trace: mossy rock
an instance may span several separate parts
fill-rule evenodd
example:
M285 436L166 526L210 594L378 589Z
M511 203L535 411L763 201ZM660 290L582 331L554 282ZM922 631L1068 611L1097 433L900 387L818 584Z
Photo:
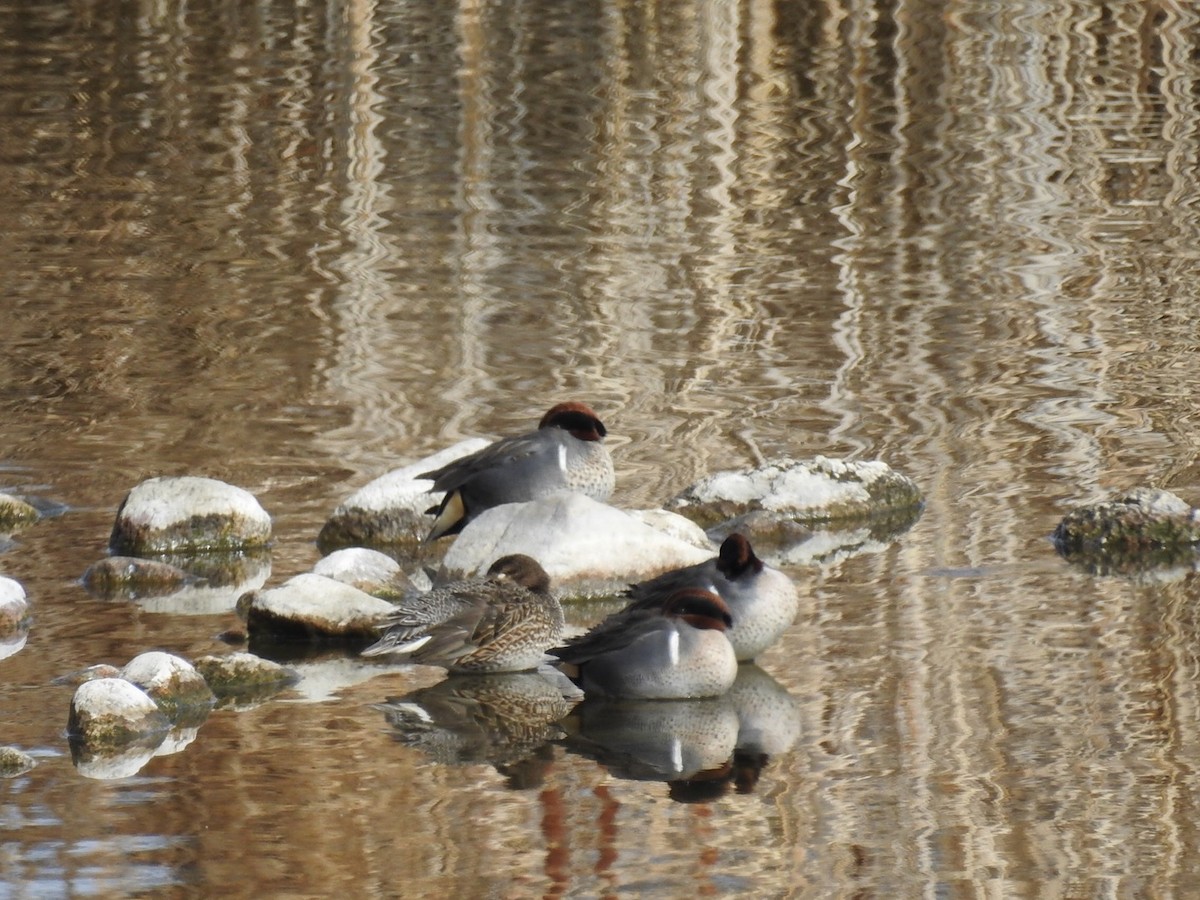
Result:
M6 746L0 748L0 778L12 778L23 774L36 766L36 760L29 754L14 747Z
M217 698L220 705L254 703L274 695L299 681L299 676L295 671L252 654L239 652L220 656L206 656L196 660L195 667L204 678Z
M158 651L139 654L122 669L122 677L143 690L176 725L189 725L203 720L217 699L204 677L188 662L182 658Z
M95 752L101 752L106 748L117 748L132 742L165 735L170 728L170 719L147 694L135 685L121 678L101 678L86 682L78 687L72 700L68 722L69 735Z
M271 519L249 491L213 479L190 476L151 478L137 485L123 500L118 510L109 546L117 555L150 556L161 554L232 551L260 548L270 543Z
M1118 495L1111 499L1072 510L1063 517L1052 535L1056 549L1062 556L1098 573L1127 574L1158 568L1193 564L1200 545L1200 513L1174 494L1157 488L1140 487Z
M41 516L36 508L22 499L6 493L0 493L0 533L6 533L36 522Z

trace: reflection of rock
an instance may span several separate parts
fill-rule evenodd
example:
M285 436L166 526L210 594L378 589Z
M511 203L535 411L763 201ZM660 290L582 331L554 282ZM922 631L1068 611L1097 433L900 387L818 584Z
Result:
M23 500L7 493L0 493L0 532L9 532L37 521L39 514L35 507Z
M536 673L515 673L502 675L452 676L434 685L377 705L393 730L393 738L403 745L419 749L438 763L453 765L488 763L521 783L515 786L529 787L531 776L536 783L541 755L528 767L513 768L535 756L538 749L563 734L555 723L569 711L571 705L553 682Z
M378 625L394 610L393 605L342 582L312 573L305 573L296 576L276 588L254 591L239 600L239 607L245 607L247 625L252 642L260 632L288 638L317 639L376 639Z
M568 735L564 742L569 750L597 761L615 775L626 779L671 781L698 778L701 773L725 773L738 741L739 723L737 710L726 696L702 700L648 701L586 699L561 723Z
M370 547L402 545L415 549L419 548L432 523L431 517L425 515L425 510L441 501L441 494L431 494L432 481L415 477L489 445L487 440L476 438L463 441L412 464L389 472L366 485L337 507L320 532L317 545L325 552L341 547L361 546Z
M739 529L755 543L789 545L805 539L804 525L837 522L862 522L890 537L910 527L919 514L923 498L916 484L880 461L842 461L819 456L809 462L778 460L754 470L716 473L696 483L673 501L672 506L709 528L717 526L719 536ZM736 522L719 524L736 517Z
M494 560L509 554L526 554L538 560L551 577L556 589L570 594L615 593L632 581L643 580L671 568L694 564L713 556L712 545L705 538L699 546L658 530L625 512L576 493L562 493L526 503L507 504L487 510L466 526L447 553L443 565L448 572L467 575L482 574Z
M203 677L221 705L248 706L273 696L296 682L299 678L297 673L276 663L249 653L237 652L221 656L205 656L195 661L195 668Z
M151 559L132 557L111 557L93 564L84 575L84 586L92 595L106 599L134 600L146 612L180 615L217 615L233 610L241 594L262 587L271 573L271 560L268 554L213 553L192 556L166 555Z
M124 499L119 507L110 542L114 552L137 556L160 553L239 550L265 546L270 538L271 519L249 491L213 479L190 476L151 478L134 487Z
M23 774L36 766L36 760L29 754L14 747L6 746L0 748L0 778L11 778Z
M136 774L156 755L156 751L163 742L162 736L151 736L112 746L105 744L92 744L73 735L70 740L72 760L79 774L85 777L100 780L112 780L129 777Z
M1054 531L1053 540L1060 555L1089 572L1099 574L1137 575L1159 571L1174 570L1181 574L1196 567L1200 557L1200 510L1191 509L1184 500L1166 491L1142 487L1120 494L1107 501L1077 508L1066 514Z

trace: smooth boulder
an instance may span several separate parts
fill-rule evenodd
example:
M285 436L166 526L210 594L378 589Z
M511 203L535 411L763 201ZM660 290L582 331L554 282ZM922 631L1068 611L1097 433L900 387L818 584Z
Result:
M130 491L119 506L109 545L115 554L142 556L155 554L250 550L265 547L271 537L271 518L249 491L215 479L193 476L162 476L143 481Z
M216 698L202 675L186 659L160 651L149 651L138 655L122 669L121 677L143 690L173 722L190 722L197 718L203 718L214 703Z
M239 601L239 606L244 608L248 629L252 639L259 633L290 637L321 638L377 638L377 627L394 609L393 605L347 584L315 573L303 573L292 578L278 587L251 592Z
M16 636L27 629L29 616L29 606L23 586L14 579L0 575L0 640Z
M561 493L530 502L507 504L487 510L465 527L445 556L442 565L449 575L475 575L484 573L495 560L506 555L520 553L536 558L551 577L552 585L559 591L580 596L609 594L623 589L628 583L643 580L667 570L700 562L714 556L713 545L699 534L703 547L656 529L628 513L576 493Z
M430 493L433 481L416 477L487 446L490 442L479 437L463 441L416 462L391 471L364 486L339 505L323 527L318 537L318 545L324 553L338 548L355 546L372 547L401 545L419 547L434 521L424 511L440 501L441 493Z
M82 683L76 690L71 703L67 731L73 739L93 748L116 748L131 742L162 738L170 728L170 719L143 690L123 678L102 678Z

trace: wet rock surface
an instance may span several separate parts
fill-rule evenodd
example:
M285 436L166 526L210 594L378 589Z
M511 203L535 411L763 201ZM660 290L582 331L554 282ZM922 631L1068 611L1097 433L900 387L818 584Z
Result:
M251 492L215 479L192 476L165 476L148 479L135 486L120 504L109 544L116 554L143 556L156 554L240 550L265 546L271 537L271 520Z

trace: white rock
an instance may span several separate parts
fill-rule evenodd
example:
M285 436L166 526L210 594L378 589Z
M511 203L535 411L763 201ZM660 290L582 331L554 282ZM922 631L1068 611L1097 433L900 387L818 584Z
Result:
M269 631L290 630L335 637L376 636L375 626L396 608L392 605L352 586L315 573L303 573L292 578L279 587L255 592L250 599L247 616L248 626L252 633L259 628Z
M154 701L142 690L132 683L122 678L102 678L83 683L77 689L72 700L68 728L71 734L89 744L119 745L151 735L164 734L169 730L169 720Z
M138 655L123 668L121 677L142 689L146 694L167 710L173 712L182 707L210 705L215 699L202 675L187 661L177 656L159 651L150 651Z
M871 501L870 486L880 478L895 477L892 469L882 461L848 462L819 456L811 463L775 462L755 470L717 473L701 480L688 491L689 498L700 503L722 501L744 504L756 504L767 510L816 512L847 503L867 504Z
M243 489L215 479L192 476L163 476L149 479L135 486L124 499L118 512L111 540L112 547L135 554L148 552L162 553L180 550L233 549L264 546L270 538L271 519L252 494Z
M391 471L367 484L352 495L335 510L335 516L352 510L371 511L387 511L403 509L422 515L425 509L438 502L440 495L431 495L432 480L416 478L419 474L437 469L456 459L460 458L488 446L492 442L481 438L472 438L464 440L416 462Z
M4 576L0 576L0 635L11 635L20 630L28 614L28 605L25 592L21 584L14 579Z
M379 551L367 548L355 547L338 550L323 558L313 566L313 573L334 579L341 582L357 586L364 584L379 584L387 582L399 575L401 571L400 565L391 557Z
M662 509L630 510L629 515L657 531L685 542L712 552L714 544L701 527L693 521L677 513Z
M443 565L451 573L481 574L499 557L520 552L537 559L550 576L554 587L602 593L654 576L666 570L700 562L714 556L712 544L702 548L655 529L623 511L576 493L564 493L525 503L507 504L487 510L465 527L445 557Z

